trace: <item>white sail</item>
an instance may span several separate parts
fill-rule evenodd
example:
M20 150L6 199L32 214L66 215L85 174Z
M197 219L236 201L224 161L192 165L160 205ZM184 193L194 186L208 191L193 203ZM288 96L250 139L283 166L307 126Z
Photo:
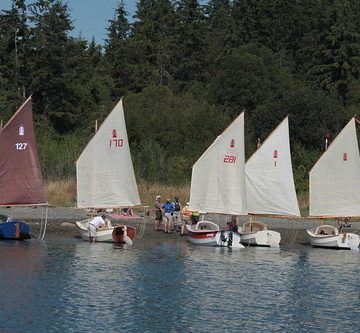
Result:
M192 173L190 200L190 210L202 212L226 214L236 214L243 215L247 214L246 203L245 174L244 137L244 113L241 113L230 125L211 145L193 166Z
M79 208L106 208L126 206L135 206L140 204L139 196L133 168L128 140L123 109L122 100L120 100L89 143L80 156L76 164L77 172L77 203Z
M255 153L250 157L245 166L246 174L246 188L248 207L249 213L256 214L287 215L288 216L300 216L299 208L295 188L293 177L289 138L289 131L288 118L287 116L269 136Z
M319 159L310 172L310 215L315 216L360 216L360 159L356 132L355 121L354 117L342 130Z

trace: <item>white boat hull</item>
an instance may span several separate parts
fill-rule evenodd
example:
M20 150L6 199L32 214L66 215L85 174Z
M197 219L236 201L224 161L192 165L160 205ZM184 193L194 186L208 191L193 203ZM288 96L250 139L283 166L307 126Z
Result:
M352 233L341 233L337 235L320 235L315 233L316 228L312 229L307 230L309 240L311 245L317 247L333 248L346 249L358 250L360 242L360 236L356 234Z
M96 235L96 241L99 242L114 242L112 234L114 227L110 227L102 230L98 229L97 228ZM84 220L86 221L80 221L76 222L80 235L82 240L89 241L89 237L88 224L89 220Z
M263 246L274 247L279 247L280 241L281 241L281 237L280 233L272 230L262 230L256 232L248 233L244 232L244 233L240 232L242 244L247 245Z
M215 223L207 221L201 221L194 225L187 225L188 237L189 240L192 244L210 246L216 246L236 248L241 248L245 247L241 244L241 238L239 234L235 232L231 231L220 231L218 226Z

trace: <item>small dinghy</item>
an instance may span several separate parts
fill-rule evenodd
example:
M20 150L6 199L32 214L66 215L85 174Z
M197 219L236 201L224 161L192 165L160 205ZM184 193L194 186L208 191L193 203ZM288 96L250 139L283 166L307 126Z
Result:
M122 100L120 100L104 121L97 132L84 149L76 163L77 177L77 202L78 208L95 210L114 210L124 208L129 208L140 207L140 200L132 162L127 134ZM95 241L114 242L113 233L115 227L109 222L105 228L97 228ZM87 226L88 220L76 222L82 239L89 240L89 235Z
M328 148L321 156L311 170L309 176L309 212L311 217L326 218L347 218L360 216L360 159L356 129L356 124L357 120L353 117L333 141ZM308 235L311 245L319 247L336 248L358 250L359 248L360 238L358 234L345 232L340 232L336 226L328 225L321 225L316 228L307 230Z
M190 201L189 210L204 213L208 213L226 215L243 215L247 214L246 208L245 175L244 134L244 113L241 113L210 146L203 154L194 165L192 171ZM242 248L245 247L240 244L240 236L237 232L228 230L220 231L219 226L214 222L202 220L196 224L186 226L188 233L188 238L191 243L199 245L235 247Z
M250 215L250 221L246 222L239 230L243 244L250 245L278 247L281 239L280 233L274 230L270 230L266 224L258 221L254 221L254 215L258 215L267 216L271 218L275 216L299 217L300 213L295 188L292 169L291 154L290 150L288 117L286 117L273 131L262 144L247 161L245 166L246 174L246 189L248 209Z
M119 225L121 226L115 226L112 233L112 237L114 241L114 242L119 243L127 244L128 245L132 245L134 240L135 240L136 234L136 228L131 226L123 225Z
M0 206L12 207L23 206L36 206L47 205L44 192L40 166L38 156L34 129L31 97L30 96L16 112L0 132L0 172ZM5 239L22 240L31 238L30 229L28 222L14 220L3 216L0 220L0 239ZM42 238L45 234L45 228L43 233Z

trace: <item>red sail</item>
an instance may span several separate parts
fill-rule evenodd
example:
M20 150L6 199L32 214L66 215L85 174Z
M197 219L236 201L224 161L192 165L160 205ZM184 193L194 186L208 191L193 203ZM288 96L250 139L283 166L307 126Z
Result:
M31 98L28 98L22 106L17 111L5 126L0 133L0 205L26 205L45 204L46 202L43 185L36 144L33 122Z

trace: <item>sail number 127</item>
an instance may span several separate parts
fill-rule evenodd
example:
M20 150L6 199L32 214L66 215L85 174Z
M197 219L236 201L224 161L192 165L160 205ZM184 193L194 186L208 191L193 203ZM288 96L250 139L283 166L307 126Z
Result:
M16 143L15 146L16 146L16 150L25 150L27 146L27 143Z
M236 161L236 156L229 155L225 155L224 159L224 163L235 163Z

